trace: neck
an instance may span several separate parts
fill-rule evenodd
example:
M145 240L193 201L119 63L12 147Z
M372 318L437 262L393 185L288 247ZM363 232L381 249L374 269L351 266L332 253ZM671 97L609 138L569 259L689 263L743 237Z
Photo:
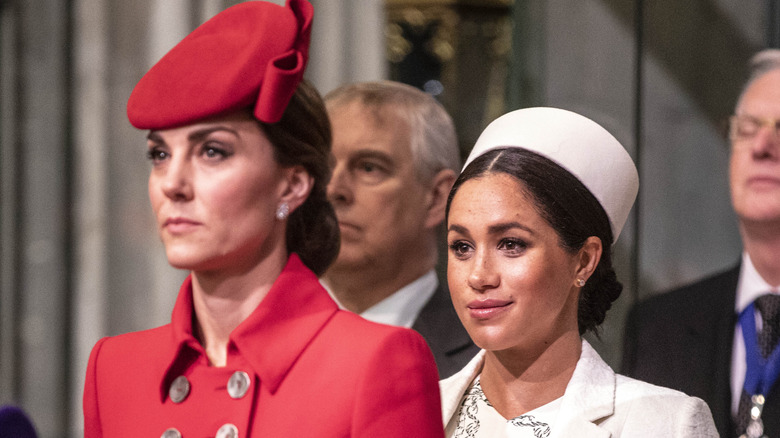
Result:
M364 268L356 268L349 266L340 266L337 261L323 276L325 282L340 304L346 309L359 314L363 312L419 278L435 267L436 259L435 249L431 254L419 257L402 260L397 263L376 263Z
M502 351L488 351L480 379L482 388L487 398L498 412L507 419L511 419L544 405L562 396L573 374L581 353L581 340L576 330L566 332L550 344L535 349Z
M780 286L780 254L780 223L764 224L751 224L743 222L739 225L745 251L749 254L752 261L757 271L765 281L774 287Z
M227 349L231 332L254 311L267 294L286 263L287 258L281 255L270 257L248 271L239 273L213 272L192 272L193 301L196 335L203 345L212 366L225 366L227 361Z

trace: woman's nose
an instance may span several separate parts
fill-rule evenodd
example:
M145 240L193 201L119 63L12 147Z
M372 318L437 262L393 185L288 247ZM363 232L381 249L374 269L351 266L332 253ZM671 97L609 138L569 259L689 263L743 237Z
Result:
M165 196L173 200L177 200L181 201L191 199L193 194L192 181L192 172L191 167L187 160L180 158L172 158L167 164L161 179L161 188Z
M488 255L484 254L484 252L476 252L468 279L469 285L473 290L482 291L498 287L500 280L500 275L493 266L493 262Z

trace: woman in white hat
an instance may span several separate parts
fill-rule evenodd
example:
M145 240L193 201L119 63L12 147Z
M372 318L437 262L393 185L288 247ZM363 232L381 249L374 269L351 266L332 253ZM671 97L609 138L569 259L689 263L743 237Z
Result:
M578 114L554 108L529 108L508 113L489 125L478 140L450 194L447 217L448 279L454 307L474 342L483 349L462 371L441 382L444 423L448 437L659 437L717 436L709 409L702 400L615 374L581 335L596 330L622 289L611 264L611 247L627 217L638 191L638 176L632 160L620 143L601 126Z

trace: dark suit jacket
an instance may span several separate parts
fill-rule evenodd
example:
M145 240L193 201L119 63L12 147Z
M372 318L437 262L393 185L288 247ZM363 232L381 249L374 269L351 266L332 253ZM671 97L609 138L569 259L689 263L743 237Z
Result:
M480 350L472 341L462 325L452 304L448 290L440 283L435 293L422 309L412 328L421 334L427 342L433 353L441 380L447 378L464 367L473 356Z
M737 318L734 309L739 270L737 266L726 271L673 291L652 297L634 306L627 319L622 368L623 374L658 385L680 390L690 395L700 397L710 406L719 434L723 437L735 436L731 413L730 373L733 339ZM776 385L768 396L762 417L767 435L771 437L780 436L780 385Z

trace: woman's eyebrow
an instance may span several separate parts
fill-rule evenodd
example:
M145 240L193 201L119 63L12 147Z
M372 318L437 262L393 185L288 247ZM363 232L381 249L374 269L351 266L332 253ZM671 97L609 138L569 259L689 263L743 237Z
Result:
M235 130L226 126L218 125L219 126L207 127L191 132L188 136L188 141L193 142L199 141L201 140L210 134L217 131L225 131L230 133L237 137L239 136L238 132Z
M240 136L236 130L226 126L220 125L208 127L196 130L188 134L188 140L191 142L195 142L201 140L210 134L217 131L223 131L228 132L237 137ZM165 143L163 138L158 131L150 131L147 135L148 140L156 142Z
M163 141L162 136L156 131L150 131L147 135L147 139L154 142L162 143Z
M503 223L492 225L488 227L488 232L491 234L500 234L512 229L520 229L525 231L531 234L535 234L533 230L526 226L518 222L513 221L511 222Z
M509 230L514 229L520 229L525 231L533 235L535 232L530 228L518 222L513 221L511 222L503 223L491 225L488 228L488 234L500 234L504 233ZM456 232L462 234L468 234L468 229L462 225L454 224L450 224L447 231L450 232Z

